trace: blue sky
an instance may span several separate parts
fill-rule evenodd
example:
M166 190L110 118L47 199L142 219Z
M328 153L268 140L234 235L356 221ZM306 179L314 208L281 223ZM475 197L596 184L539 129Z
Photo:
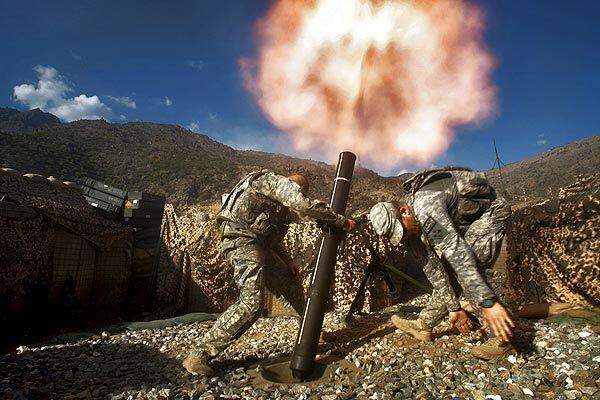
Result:
M86 1L0 1L0 26L3 34L0 43L0 106L26 109L25 105L15 100L14 87L22 85L23 94L29 93L30 104L50 104L28 92L28 85L35 85L40 74L46 74L53 90L63 90L68 99L84 94L58 111L64 119L76 117L84 112L93 117L103 116L114 122L147 121L178 124L206 134L217 140L239 148L251 148L295 154L289 149L282 148L278 132L262 115L252 96L242 86L238 62L241 57L254 55L253 24L267 9L269 1ZM453 145L435 164L461 164L480 169L490 168L494 160L492 140L496 140L504 163L514 162L559 145L584 138L600 132L600 3L596 1L541 1L486 0L477 2L487 11L488 28L485 42L498 61L493 80L499 90L499 109L496 118L480 126L460 128Z

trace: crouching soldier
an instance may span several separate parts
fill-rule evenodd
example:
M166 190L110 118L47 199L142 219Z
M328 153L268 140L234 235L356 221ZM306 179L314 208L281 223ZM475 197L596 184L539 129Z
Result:
M191 374L210 375L214 372L209 365L210 360L225 349L251 327L261 314L265 287L277 295L283 296L299 315L303 315L305 300L302 285L297 276L298 268L284 249L282 241L295 211L312 218L323 224L350 232L356 223L334 212L323 202L308 199L306 195L309 187L308 179L298 174L286 177L264 170L249 174L236 185L226 198L217 219L220 224L223 254L233 267L235 282L240 292L238 300L221 315L207 334L196 344L188 357L184 360L183 365Z
M505 355L514 349L511 343L513 334L514 322L501 302L501 289L491 281L492 267L500 251L505 231L505 223L510 215L510 207L504 199L498 196L493 188L482 174L461 167L447 167L427 170L417 174L403 185L408 194L405 203L379 203L372 208L369 218L376 232L389 238L393 244L398 244L402 238L409 243L409 248L422 254L424 272L434 288L431 300L421 312L417 320L403 319L394 315L391 320L399 330L423 341L431 341L433 328L449 315L450 324L464 334L470 332L474 326L467 313L460 307L459 298L462 291L481 316L485 326L490 327L493 335L485 344L472 348L472 355L482 359L492 359Z

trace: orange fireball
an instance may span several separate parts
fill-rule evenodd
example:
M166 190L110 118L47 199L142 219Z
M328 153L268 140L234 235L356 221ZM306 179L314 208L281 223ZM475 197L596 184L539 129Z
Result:
M275 2L258 25L259 46L256 58L241 60L246 86L252 91L264 113L274 125L289 135L298 150L331 158L341 150L355 151L363 163L387 171L401 166L429 164L447 149L452 139L456 126L479 122L492 114L495 107L495 91L490 78L494 61L483 45L484 18L480 9L463 0L280 0Z

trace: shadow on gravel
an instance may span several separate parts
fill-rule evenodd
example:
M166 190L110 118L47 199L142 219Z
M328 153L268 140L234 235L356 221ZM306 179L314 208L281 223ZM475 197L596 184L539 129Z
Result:
M389 315L377 315L370 317L354 326L350 326L334 332L325 332L321 335L323 340L318 345L317 357L321 357L325 355L329 349L332 351L331 355L338 358L344 358L345 356L366 343L374 339L383 337L394 332L395 328L387 323L389 320ZM259 364L276 360L285 360L291 357L291 353L279 354L276 358L259 358L251 357L241 360L233 360L213 361L213 365L216 369L218 373L233 370L241 367L246 368L252 368Z
M131 344L121 345L110 343L101 343L96 345L71 344L61 348L45 348L34 351L27 350L20 354L11 353L0 359L0 393L2 398L10 399L24 398L29 399L102 398L112 395L117 395L125 391L156 387L175 387L183 371L180 363L155 349L142 344Z
M536 353L537 349L534 343L535 336L536 332L534 323L530 321L522 319L515 319L516 326L516 330L515 335L513 342L516 348L518 353L525 356L528 356Z
M365 343L375 338L382 337L394 332L395 328L389 325L389 315L381 314L375 316L366 315L366 318L356 319L353 324L334 332L325 332L322 337L326 343L345 343L350 342L348 353L361 346ZM536 332L534 323L530 321L522 319L516 319L516 329L513 343L520 355L528 356L536 353L537 349L534 344L534 340ZM395 313L401 313L404 317L413 319L423 307L405 306L401 306ZM435 346L435 340L445 336L459 335L458 331L447 330L433 333L434 341L431 346ZM320 345L320 351L327 350L327 348L321 349Z
M344 344L344 348L350 352L367 342L375 338L383 337L394 332L396 328L389 324L390 315L381 314L375 315L365 315L361 318L354 319L343 328L339 330L330 332L323 332L321 337L326 344L319 346L320 351L326 350L330 343Z

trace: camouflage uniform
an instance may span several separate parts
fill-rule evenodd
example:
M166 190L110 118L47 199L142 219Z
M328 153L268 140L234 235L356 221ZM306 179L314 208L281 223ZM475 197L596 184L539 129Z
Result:
M261 314L265 288L269 289L273 294L284 297L299 315L303 314L305 298L301 282L295 277L287 266L291 259L281 244L292 218L292 210L334 227L341 228L345 221L345 217L335 213L323 202L310 200L302 194L300 186L284 177L268 171L253 172L239 182L228 196L218 217L222 238L222 251L234 269L234 279L240 293L238 300L219 317L211 329L194 348L191 355L200 356L203 352L214 357L226 348L245 332Z
M427 253L427 261L423 269L434 288L432 298L420 315L420 319L430 327L436 326L449 312L461 308L458 298L463 290L475 309L483 300L495 297L500 298L501 288L495 287L492 291L492 267L500 251L505 231L505 223L510 215L510 208L507 202L492 191L487 203L480 207L479 214L469 215L469 210L460 208L460 175L464 172L453 172L451 178L444 178L424 186L413 194L410 200L415 216L422 228L421 240Z

